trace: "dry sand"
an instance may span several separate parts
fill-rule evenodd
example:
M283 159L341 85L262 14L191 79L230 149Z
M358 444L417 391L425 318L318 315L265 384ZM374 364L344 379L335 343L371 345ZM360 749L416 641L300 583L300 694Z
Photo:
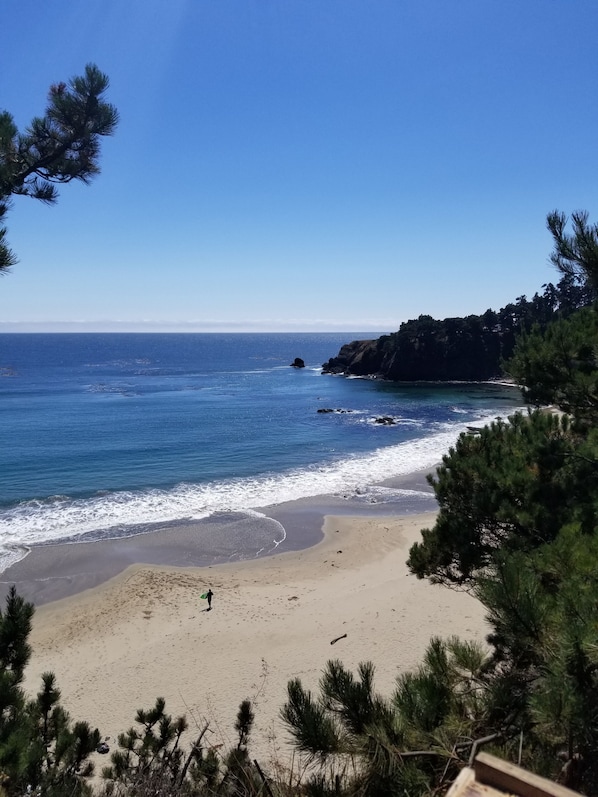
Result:
M290 749L278 713L285 700L288 679L298 676L307 688L315 689L327 660L337 658L350 668L367 659L375 662L377 691L390 696L397 674L417 666L431 636L456 634L481 641L486 631L482 607L470 596L420 581L408 573L405 563L408 550L422 527L433 525L435 513L403 517L326 517L323 541L308 549L240 563L200 568L181 568L135 564L104 584L36 609L31 639L33 654L25 688L37 691L43 671L55 672L65 706L74 719L85 719L112 739L133 725L136 709L152 707L157 696L164 696L169 714L185 714L192 727L210 721L209 743L227 745L235 739L233 726L239 702L247 697L254 705L256 720L251 751L267 766L272 758L286 759ZM210 585L215 595L210 613L200 596ZM331 645L331 641L345 633L346 637Z

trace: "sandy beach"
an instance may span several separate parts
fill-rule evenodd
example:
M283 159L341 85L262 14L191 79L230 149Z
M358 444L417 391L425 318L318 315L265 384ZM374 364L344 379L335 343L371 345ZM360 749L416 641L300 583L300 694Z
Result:
M26 689L37 690L42 672L54 671L67 709L74 719L86 719L114 742L116 735L132 726L137 708L151 708L157 696L164 696L169 714L186 714L192 730L209 720L208 743L229 745L234 740L234 720L240 701L248 697L254 705L256 719L251 750L266 766L272 759L287 760L291 749L278 715L285 698L288 679L299 676L307 688L315 689L327 660L337 658L353 669L360 661L371 660L376 666L376 684L380 693L390 695L397 673L416 667L431 636L457 634L470 639L484 639L485 629L482 607L468 595L423 582L408 574L405 562L410 545L417 539L421 529L434 523L435 513L399 517L325 517L323 540L312 547L249 561L203 567L181 567L133 564L106 582L36 609L31 640L33 655L27 672ZM199 596L210 586L214 594L211 612Z

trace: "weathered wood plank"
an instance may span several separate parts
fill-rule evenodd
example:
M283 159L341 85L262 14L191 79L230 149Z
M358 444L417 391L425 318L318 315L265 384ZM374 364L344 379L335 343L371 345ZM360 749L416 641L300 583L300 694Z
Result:
M534 774L509 762L500 759L488 753L479 753L475 760L473 767L476 779L480 782L491 786L519 797L579 797L579 793L571 790L559 784Z

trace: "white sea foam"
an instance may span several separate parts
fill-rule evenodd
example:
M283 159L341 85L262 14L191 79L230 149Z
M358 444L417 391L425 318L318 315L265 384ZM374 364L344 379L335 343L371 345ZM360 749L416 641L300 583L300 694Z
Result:
M205 518L219 511L245 511L324 494L346 494L366 488L390 478L433 467L467 427L463 424L439 424L437 431L431 435L339 461L249 478L199 484L181 484L171 489L105 493L90 498L74 500L58 495L42 501L30 501L0 512L0 570L8 566L2 562L21 557L14 551L36 543L69 540L88 534L117 529L122 534L129 527ZM469 422L468 426L484 424L481 418L477 423Z

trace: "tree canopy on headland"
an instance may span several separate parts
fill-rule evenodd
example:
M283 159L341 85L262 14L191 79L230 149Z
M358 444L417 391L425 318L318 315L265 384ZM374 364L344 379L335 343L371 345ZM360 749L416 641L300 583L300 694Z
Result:
M483 314L438 320L426 315L404 322L397 331L374 340L354 341L343 346L338 354L322 366L325 373L378 377L394 381L484 381L504 376L506 362L512 358L517 339L535 328L541 333L557 319L567 319L581 308L591 305L597 294L597 281L590 276L598 274L598 254L593 247L598 236L598 228L590 226L584 213L573 214L574 235L567 235L565 216L555 211L548 216L547 226L554 236L555 246L551 259L562 275L557 285L548 283L530 299L523 295L499 310L487 309Z

